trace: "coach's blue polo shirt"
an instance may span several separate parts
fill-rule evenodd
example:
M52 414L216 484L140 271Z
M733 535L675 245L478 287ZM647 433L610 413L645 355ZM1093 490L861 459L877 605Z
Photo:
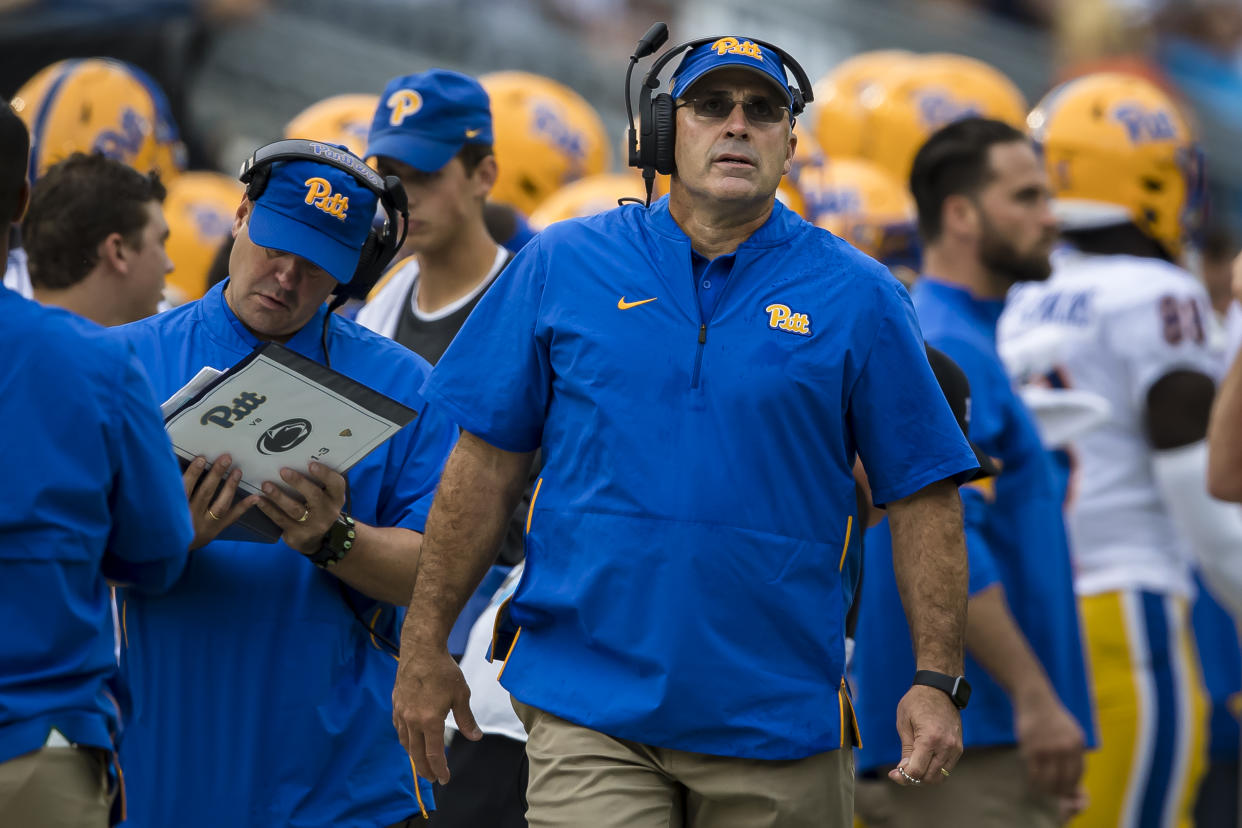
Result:
M971 438L981 449L1002 462L1000 476L962 488L971 593L998 583L1003 587L1010 610L1062 700L1094 745L1094 726L1061 504L1063 495L1027 410L1012 387L995 348L995 328L1004 302L976 299L965 290L923 276L914 289L914 302L927 342L955 359L967 376L971 390ZM857 764L859 770L894 767L901 758L901 744L895 726L897 703L909 687L915 670L911 642L898 597L893 570L891 540L886 522L868 532L864 544L865 564L853 670L859 718L867 737ZM1011 704L1001 687L968 654L965 674L974 691L962 717L966 748L1016 743Z
M194 552L184 577L170 593L157 599L124 593L122 672L131 684L135 717L122 747L122 763L133 794L128 825L143 828L178 826L269 828L280 826L374 828L404 820L419 811L410 761L399 743L390 718L396 659L377 648L346 602L390 639L397 639L399 612L350 589L285 545L216 541ZM328 343L332 368L418 411L417 419L350 470L351 514L363 523L422 531L440 469L457 436L455 426L425 403L416 390L429 371L426 361L401 346L335 315L330 320ZM225 282L213 288L201 300L119 329L144 363L158 395L166 399L205 365L230 368L259 344L228 307L224 297ZM285 346L323 364L320 338L326 305ZM429 786L422 784L422 801L430 808Z
M843 692L843 618L851 597L847 550L858 542L852 462L861 453L879 503L893 501L977 467L932 374L906 291L880 265L778 204L765 224L740 246L709 318L701 312L692 269L690 240L671 217L666 197L648 209L636 205L552 225L524 248L479 303L423 389L465 429L505 451L526 452L542 446L545 466L535 489L526 543L527 569L510 606L519 629L501 679L516 698L576 723L636 742L711 754L790 760L847 745L853 718Z
M3 413L5 471L0 476L0 626L6 632L0 642L0 763L43 747L53 727L72 742L111 750L121 722L119 706L109 686L116 673L113 625L107 578L153 592L168 588L182 572L193 530L179 472L152 391L137 360L99 326L60 309L45 308L0 285L0 409Z

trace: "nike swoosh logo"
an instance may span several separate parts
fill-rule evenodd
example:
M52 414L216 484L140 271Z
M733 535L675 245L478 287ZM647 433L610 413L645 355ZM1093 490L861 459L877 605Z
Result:
M481 127L477 129L467 129L465 132L465 137L468 139L472 139L479 135L481 131Z
M656 301L659 297L655 297L638 301L631 302L627 302L624 296L622 296L617 305L618 309L625 310L652 302Z

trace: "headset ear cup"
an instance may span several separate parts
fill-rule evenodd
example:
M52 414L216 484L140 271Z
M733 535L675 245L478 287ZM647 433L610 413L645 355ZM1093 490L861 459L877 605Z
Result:
M257 201L261 196L265 190L270 178L271 168L270 164L265 164L253 168L248 172L249 177L246 183L246 197L253 202Z
M661 93L652 99L652 113L654 144L652 155L656 172L667 175L673 172L675 165L675 108L673 98L667 93Z

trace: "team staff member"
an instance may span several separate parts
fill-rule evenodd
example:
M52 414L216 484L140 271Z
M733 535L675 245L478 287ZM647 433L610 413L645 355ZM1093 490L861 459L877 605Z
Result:
M435 69L392 79L381 93L368 138L367 154L381 173L401 179L410 207L410 232L402 249L413 253L390 271L359 313L358 322L396 340L435 365L475 306L513 256L493 239L486 222L487 197L497 177L497 162L492 149L492 120L487 93L475 79L452 71ZM479 744L458 740L449 754L454 767L472 766L477 785L451 787L437 792L437 813L432 822L439 826L521 823L525 805L516 782L522 775L521 746L500 735L487 734ZM512 516L496 563L458 620L448 643L454 656L462 655L474 619L481 613L511 567L521 561L527 494Z
M419 562L423 523L442 464L457 434L451 423L426 406L415 389L430 368L413 353L335 314L325 323L325 300L337 284L352 279L375 212L377 197L350 174L310 159L274 163L270 181L256 202L244 197L234 219L229 279L195 302L117 330L142 359L159 395L169 396L205 365L228 368L263 341L275 341L321 364L328 355L332 368L420 412L415 421L356 465L346 478L321 465L282 470L282 478L305 497L305 506L267 483L266 492L228 506L241 470L229 469L227 454L205 471L201 457L184 472L195 525L195 553L179 586L158 601L124 593L122 669L132 687L136 711L121 752L127 776L145 795L130 811L133 826L329 826L356 828L413 824L429 802L426 788L417 794L411 766L391 730L388 693L397 665L358 618L382 635L395 636L394 606L407 604ZM280 543L270 546L216 538L243 509L255 504L285 531ZM345 552L337 531L348 513L356 523L357 541L331 569L316 568L308 557L325 550ZM213 502L212 496L222 478L227 486Z
M858 809L870 828L948 824L1040 828L1060 825L1062 803L1076 797L1092 720L1059 486L1032 420L1011 386L995 346L995 328L1009 287L1016 282L1047 278L1057 228L1049 206L1047 177L1027 136L1001 121L972 118L953 123L934 134L916 155L911 180L925 252L924 272L914 288L914 301L927 343L946 352L967 374L972 392L971 440L1000 463L997 477L962 489L972 592L966 630L966 675L973 688L970 706L963 712L964 757L952 779L939 789L900 790L879 781L860 783ZM886 526L868 532L855 667L861 724L869 737L858 759L865 780L901 760L901 745L886 720L898 687L913 669L905 630L890 617L899 598L891 567L891 540Z
M0 400L0 412L12 438L4 444L11 471L0 478L0 612L9 631L0 648L0 823L32 827L107 827L117 783L112 756L120 724L118 706L108 683L116 672L108 580L128 583L136 591L165 591L183 571L191 535L190 513L152 391L136 358L92 323L60 310L44 308L0 286ZM0 224L19 219L28 194L25 177L29 145L25 127L7 103L0 99ZM0 253L7 254L6 236L0 235Z
M502 676L529 734L528 820L532 826L849 825L852 813L853 716L843 680L843 625L856 557L854 454L863 456L876 502L889 505L920 667L959 675L966 575L955 477L976 469L975 460L935 381L904 289L878 264L774 202L776 189L793 156L792 97L780 58L748 41L728 38L690 50L675 73L677 171L670 194L647 210L636 205L551 226L527 246L478 305L425 388L464 427L429 519L426 553L404 632L394 720L420 772L447 779L440 734L450 706L463 733L478 738L461 673L444 646L452 621L488 566L537 447L546 460L528 518L527 567L507 615L518 626ZM939 782L959 757L959 716L947 692L918 684L896 711L911 752L898 777L925 785Z
M173 268L165 249L169 229L161 207L166 192L156 173L143 174L122 163L97 154L76 153L50 167L37 181L21 228L35 300L43 304L62 307L107 327L139 320L155 313L163 296L165 277Z

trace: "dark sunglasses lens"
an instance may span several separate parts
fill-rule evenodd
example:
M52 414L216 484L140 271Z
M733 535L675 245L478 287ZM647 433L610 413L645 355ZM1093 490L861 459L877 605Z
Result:
M765 97L754 97L746 100L743 104L743 111L749 121L756 123L775 123L781 120L783 109L775 104L769 99Z
M775 123L781 120L783 113L783 108L774 104L771 99L760 96L746 99L742 104L744 116L753 123ZM712 95L693 100L694 112L700 117L712 119L724 119L731 114L736 103L734 99L723 95Z

